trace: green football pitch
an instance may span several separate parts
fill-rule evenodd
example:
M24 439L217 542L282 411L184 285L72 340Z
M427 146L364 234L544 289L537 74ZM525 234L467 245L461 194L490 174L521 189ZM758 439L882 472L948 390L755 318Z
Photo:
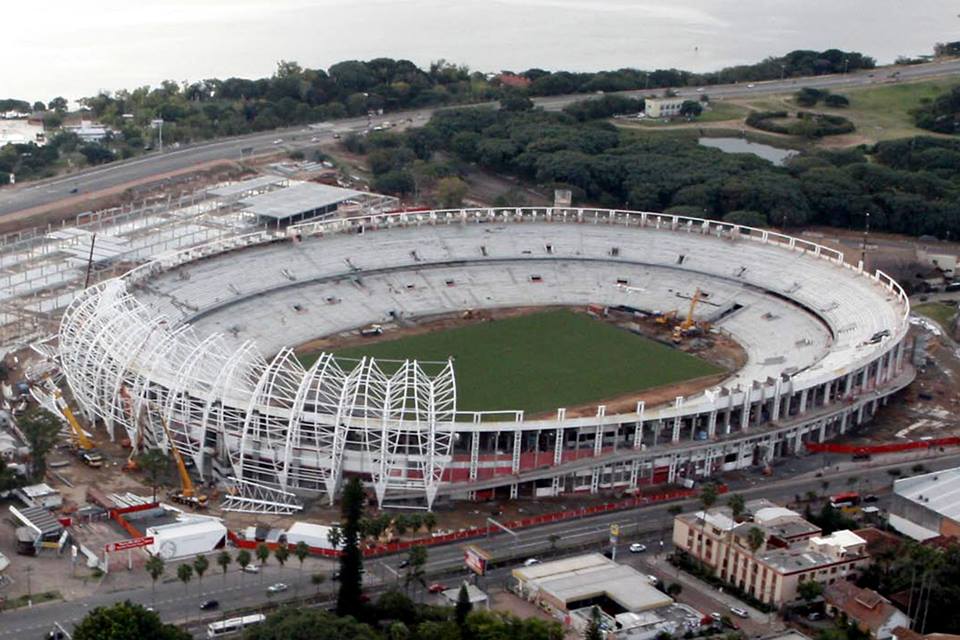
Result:
M522 410L533 413L597 402L630 393L722 372L722 368L680 351L579 313L563 310L552 310L336 350L335 355L343 359L371 356L383 360L417 359L424 361L443 361L453 356L457 387L458 410ZM300 357L305 365L312 363L316 354ZM389 362L380 366L389 374Z

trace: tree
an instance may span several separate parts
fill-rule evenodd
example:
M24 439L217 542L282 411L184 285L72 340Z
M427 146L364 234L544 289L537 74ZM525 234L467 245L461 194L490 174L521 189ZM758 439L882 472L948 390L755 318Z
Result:
M246 549L241 549L237 554L236 558L236 562L241 568L241 580L246 572L246 568L250 565L252 558L250 552Z
M51 413L41 408L34 408L25 413L19 420L19 426L26 438L30 451L30 479L35 482L42 482L46 472L46 456L58 441L62 423Z
M457 177L449 177L439 180L435 192L440 205L444 208L457 208L461 206L463 198L466 195L468 188L467 184L461 179Z
M454 613L456 624L462 631L465 627L467 618L472 609L472 605L466 583L464 582L461 586L459 591Z
M157 488L159 481L164 475L170 463L170 457L159 449L150 449L140 454L136 459L136 464L142 469L152 489L153 495L153 501L156 502Z
M274 552L274 556L279 564L280 566L280 572L282 576L282 570L285 565L285 562L289 559L290 553L289 547L285 544L279 544Z
M584 632L583 640L603 640L603 634L601 626L601 616L599 607L593 605L591 612L590 621Z
M797 586L797 590L798 594L805 602L809 603L819 597L823 592L823 586L821 583L814 580L806 580L801 582Z
M436 515L432 512L427 512L423 518L424 526L431 535L437 523Z
M340 584L336 608L338 615L354 615L359 613L361 609L362 581L362 556L359 544L359 527L364 511L366 496L360 479L354 476L346 483L341 500L341 525L343 542L340 558Z
M152 581L152 596L155 603L155 588L157 580L163 575L165 567L165 561L159 556L155 555L151 555L145 563L145 568L150 576Z
M219 552L216 559L217 564L219 565L222 571L224 585L229 565L234 561L230 553L224 549Z
M68 102L65 98L57 96L48 103L48 108L59 113L63 113L67 111L68 106Z
M683 512L682 506L678 504L670 505L667 510L669 514L674 516L678 515Z
M701 103L695 100L684 100L681 105L680 111L680 115L686 117L696 117L702 114L703 110L703 107Z
M304 561L308 557L310 552L309 547L305 541L302 540L297 542L294 549L294 553L299 563L300 567L299 571L300 575L297 586L297 592L299 592L300 582L302 579Z
M184 585L186 593L188 585L192 578L193 574L193 567L189 564L184 563L179 565L177 569L177 577Z
M557 543L558 543L561 537L557 534L550 534L548 537L549 542L551 551L555 551L557 547Z
M282 607L270 616L262 623L246 630L244 636L245 640L382 640L382 636L369 626L352 617L339 617L329 612L313 608L301 607Z
M425 568L427 561L428 555L426 547L422 545L417 545L410 548L408 556L409 564L407 570L406 582L407 586L414 581L424 583Z
M204 574L208 569L210 564L208 559L203 554L198 554L193 561L193 569L197 576L199 585L200 593L202 596L202 579Z
M515 91L512 91L500 99L501 110L516 112L532 110L535 106L532 100L523 93Z
M188 640L193 636L172 625L162 623L157 614L129 601L125 601L108 606L96 608L88 613L73 630L72 637L76 640Z
M755 554L765 542L766 539L763 530L758 527L753 527L748 531L747 538L747 543L753 553Z
M727 500L727 503L731 510L733 516L735 520L738 520L745 510L745 500L741 494L731 494Z
M266 566L270 556L270 549L265 543L261 542L257 546L255 550L256 555L260 563L260 580L262 581Z

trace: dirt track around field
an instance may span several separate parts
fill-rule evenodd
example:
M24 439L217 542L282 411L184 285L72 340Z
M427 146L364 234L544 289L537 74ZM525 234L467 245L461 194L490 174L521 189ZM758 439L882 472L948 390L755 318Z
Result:
M709 345L698 349L688 348L694 341L688 340L681 350L725 369L719 373L596 400L588 403L566 408L566 417L584 417L596 414L598 405L605 405L607 414L628 413L636 410L637 403L643 401L646 406L655 406L672 402L679 396L687 397L719 384L747 363L746 352L732 339L723 335L710 335ZM334 351L361 345L370 345L438 331L443 331L471 325L555 310L564 309L585 314L583 307L548 306L527 306L498 309L471 310L458 313L418 318L415 324L384 324L382 335L363 337L356 330L315 339L299 345L294 351L299 357L322 351ZM670 327L651 322L632 323L639 335L674 347L669 341ZM552 418L554 411L530 414L527 419ZM620 326L625 323L598 319Z

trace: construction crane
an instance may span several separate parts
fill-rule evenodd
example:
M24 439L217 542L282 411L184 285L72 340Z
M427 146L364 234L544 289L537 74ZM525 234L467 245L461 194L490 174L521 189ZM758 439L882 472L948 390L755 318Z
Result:
M672 338L673 342L677 343L681 342L683 337L687 335L696 324L694 318L694 314L696 307L702 296L701 288L697 288L691 299L689 309L685 319L679 325L674 328Z
M190 506L196 509L206 509L208 505L208 498L206 495L197 493L190 477L183 458L178 449L172 437L166 421L161 414L159 418L172 454L176 463L181 482L181 490L178 492L170 492L170 497L173 501Z
M139 415L135 415L133 401L125 385L121 385L119 391L127 412L136 429L136 439L131 443L131 451L125 464L122 471L136 471L140 469L135 457L140 452L143 442L142 427Z
M71 428L74 438L74 444L73 453L85 464L93 468L100 468L103 464L103 459L100 453L85 432L68 404L64 399L61 392L51 380L47 379L48 386L57 407Z

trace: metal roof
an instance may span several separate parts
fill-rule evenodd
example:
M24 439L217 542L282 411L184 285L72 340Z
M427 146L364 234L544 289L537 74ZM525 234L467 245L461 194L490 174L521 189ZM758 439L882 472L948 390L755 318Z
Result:
M604 596L614 601L629 612L639 612L670 605L674 600L651 585L648 578L630 566L618 564L599 554L591 554L513 571L520 580L523 573L538 573L543 576L527 580L529 587L537 589L566 604ZM571 565L580 568L563 570ZM540 572L529 572L529 569L540 569Z
M7 508L22 523L35 531L39 531L39 535L46 537L60 533L63 529L63 527L52 514L51 512L42 507L31 507L19 509L12 505Z
M272 186L277 186L287 183L287 178L279 176L265 175L207 190L208 195L221 198L231 198L244 195L252 191L263 189Z
M960 522L960 467L897 480L894 484L894 492L904 498L921 505L943 516Z
M284 219L303 214L344 202L357 197L368 195L363 192L315 183L304 183L243 199L239 202L246 206L246 210L259 216L277 219Z

